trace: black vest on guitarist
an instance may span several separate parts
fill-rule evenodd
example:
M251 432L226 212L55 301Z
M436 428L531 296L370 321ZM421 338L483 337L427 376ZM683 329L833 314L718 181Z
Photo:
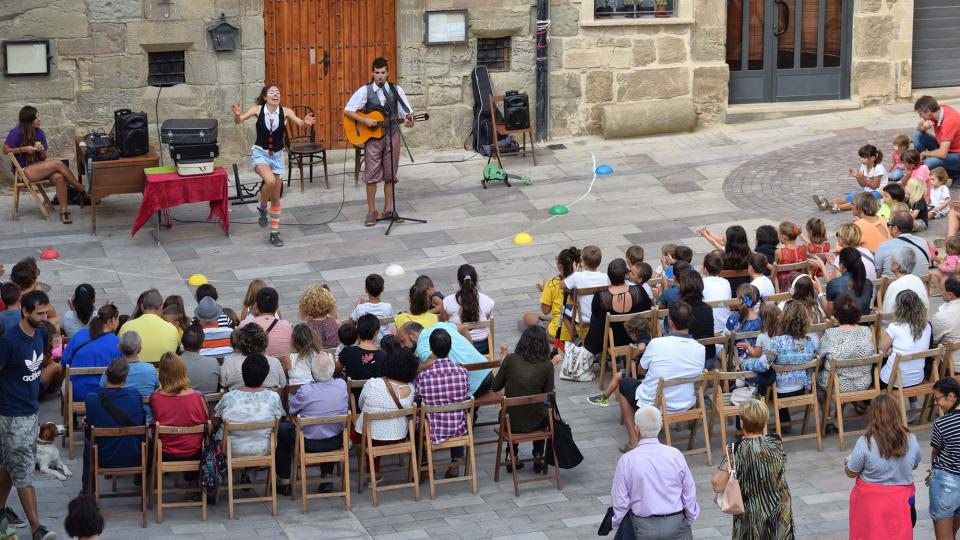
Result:
M399 112L401 107L404 115L411 111L409 107L399 98L399 94L396 86L386 83L384 85L386 99L384 104L381 104L376 92L377 88L376 84L372 82L366 85L366 103L363 110L368 113L374 111L378 111L382 113L385 119L393 119L402 116ZM388 124L386 129L391 130L394 124Z
M255 124L256 130L256 138L255 145L271 153L279 152L284 149L285 129L285 122L284 113L282 107L278 107L277 111L279 124L275 130L271 132L266 124L265 112L266 106L262 105Z

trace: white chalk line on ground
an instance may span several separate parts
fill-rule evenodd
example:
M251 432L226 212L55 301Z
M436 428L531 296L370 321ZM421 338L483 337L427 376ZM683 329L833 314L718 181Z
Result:
M527 233L552 221L563 216L559 215L551 215L535 223L512 235L505 236L478 246L469 248L434 259L429 260L423 264L413 267L408 271L412 272L435 266L440 262L489 247L513 238L517 234ZM109 272L119 276L124 276L157 280L188 282L177 270L177 276L160 276L131 272L127 272L110 269L92 267L66 262L59 259L50 259L50 261L69 268L101 272ZM574 201L566 205L567 209L572 207L586 198L592 191L598 176L596 169L596 156L591 153L593 169L593 176L585 192ZM273 283L294 282L302 282L305 278L263 278ZM208 283L231 284L239 284L248 283L250 280L232 280L210 279ZM42 254L42 249L36 251Z

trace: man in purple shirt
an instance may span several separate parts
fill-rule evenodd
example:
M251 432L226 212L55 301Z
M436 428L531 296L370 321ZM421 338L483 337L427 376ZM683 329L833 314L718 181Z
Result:
M625 454L619 459L612 484L613 526L618 528L628 515L627 526L632 524L636 538L648 540L693 540L691 525L698 516L700 510L696 498L695 483L681 450L659 443L658 437L662 427L662 418L658 409L651 406L642 406L635 412L635 423L641 439L635 448Z

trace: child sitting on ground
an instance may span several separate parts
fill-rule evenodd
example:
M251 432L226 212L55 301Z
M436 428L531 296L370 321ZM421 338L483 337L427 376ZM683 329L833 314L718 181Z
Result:
M892 206L896 203L902 203L905 198L905 189L900 183L890 183L881 190L882 203L876 215L887 222L892 213Z
M380 297L384 289L384 278L378 274L369 274L365 280L365 290L368 296L358 298L356 306L350 316L350 320L357 321L361 315L369 313L374 315L381 319L393 317L394 313L391 304L386 302L382 302ZM388 333L388 328L382 324L375 343L379 344L382 338Z
M856 180L861 189L855 190L830 202L821 194L814 195L814 200L820 210L831 210L835 213L852 210L853 206L852 202L855 195L861 191L869 192L877 198L881 198L879 190L888 184L887 172L882 162L882 153L875 146L867 144L859 149L860 164L858 169L849 169L849 175Z
M905 174L904 178L918 178L922 180L925 188L924 197L925 202L929 203L931 184L930 171L921 158L920 153L912 149L904 152L902 158L905 169ZM901 180L901 185L905 184Z
M905 169L901 157L910 147L911 142L909 137L903 134L899 134L893 140L893 148L891 152L891 156L892 162L888 174L888 178L890 182L898 182L905 176Z
M914 219L913 232L920 232L926 230L928 223L928 214L927 203L924 198L926 191L926 187L924 182L920 177L911 176L906 184L906 202L909 207L911 215Z
M631 359L635 364L634 373L638 372L640 360L652 337L649 317L636 315L624 323L624 328L631 341ZM622 378L626 376L625 369L613 374L610 382L601 393L587 398L588 402L592 404L605 407L609 405L609 397L616 392Z
M775 253L775 262L779 265L783 265L797 263L806 260L807 254L805 247L797 245L797 239L802 231L793 222L781 222L778 229L780 241L783 247L777 249ZM779 291L785 291L789 289L790 284L797 272L798 271L780 272L778 276Z
M943 246L946 256L940 255L939 253L934 256L934 262L938 264L937 268L930 270L931 280L939 285L943 277L958 273L958 264L960 264L960 235L954 235L945 239Z
M767 258L762 254L757 252L750 254L749 263L749 267L751 280L750 284L757 288L762 298L763 297L775 295L775 288L773 282L764 272L768 270Z
M931 189L928 216L931 219L940 219L946 216L950 209L951 198L949 187L952 181L946 171L943 167L937 167L930 171Z
M4 331L13 327L19 324L22 314L20 306L21 291L21 287L14 282L10 281L3 284L0 288L0 295L6 307L6 311L0 312L0 325Z

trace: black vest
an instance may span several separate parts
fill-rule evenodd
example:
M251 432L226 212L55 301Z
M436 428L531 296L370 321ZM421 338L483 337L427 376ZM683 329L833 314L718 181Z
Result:
M279 125L272 133L266 125L265 112L265 105L261 105L255 126L256 128L256 145L272 153L281 151L284 147L285 131L285 122L284 113L282 107L278 107L278 113Z
M376 92L376 85L372 82L366 85L366 103L363 110L367 112L375 111L379 111L383 113L385 118L398 117L402 116L410 111L409 107L399 99L399 94L396 86L386 82L384 86L390 92L386 96L385 104L381 104ZM399 114L402 107L403 114Z

